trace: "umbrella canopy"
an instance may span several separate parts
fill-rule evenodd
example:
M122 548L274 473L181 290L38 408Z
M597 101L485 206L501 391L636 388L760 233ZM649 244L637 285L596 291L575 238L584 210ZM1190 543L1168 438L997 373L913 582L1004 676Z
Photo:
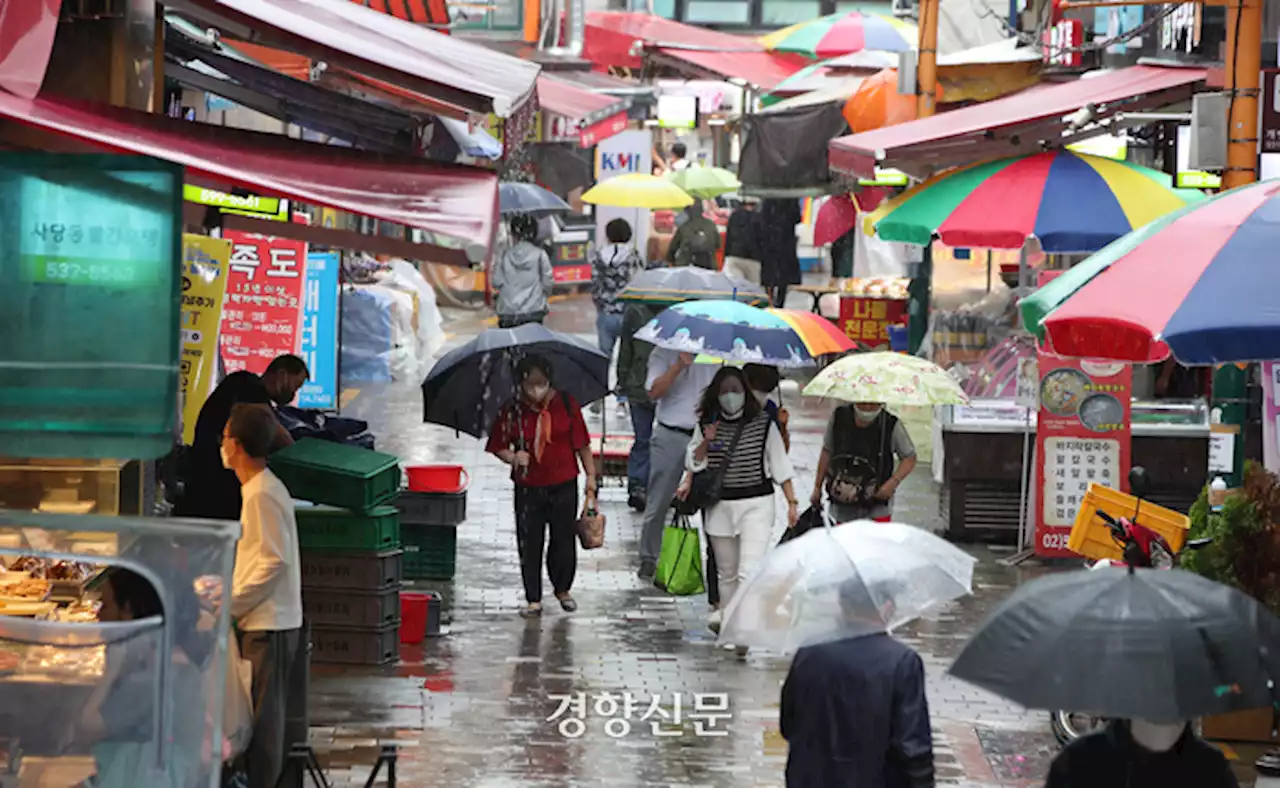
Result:
M664 178L642 173L632 173L611 178L593 187L582 195L582 202L606 206L657 209L672 209L686 207L694 203L694 199L676 185Z
M759 647L787 653L808 645L883 632L913 620L934 607L971 593L975 558L927 531L896 523L876 523L863 520L836 527L816 528L771 550L760 567L734 597L724 614L720 637L722 642Z
M1203 192L1172 188L1169 175L1138 165L1066 150L1059 150L986 162L961 168L928 180L888 201L864 219L867 233L874 231L883 240L928 245L935 236L951 247L1020 249L1028 237L1035 236L1046 253L1094 252L1129 232L1193 202L1205 200Z
M820 246L832 243L857 225L857 208L850 196L846 194L832 196L825 200L819 208L814 223L814 244Z
M864 80L843 107L842 114L853 134L870 131L918 119L918 102L916 96L898 93L898 79L896 67L882 70ZM943 96L943 89L940 82L935 89L935 101L941 103Z
M856 349L856 344L831 321L818 314L808 311L777 308L770 308L765 311L782 319L798 334L811 356L815 357L845 353Z
M1152 363L1171 355L1188 365L1252 361L1274 357L1280 347L1280 314L1274 295L1280 288L1280 271L1272 262L1280 214L1280 181L1272 180L1235 189L1163 218L1119 240L1068 271L1020 303L1025 324L1059 354Z
M816 362L798 332L780 316L733 301L705 300L687 302L670 307L635 333L635 337L663 348L712 357L731 362L756 363L787 368L814 366Z
M651 268L636 274L618 296L619 300L669 305L686 301L711 299L734 300L753 306L766 306L769 302L768 296L760 286L740 277L694 266Z
M1184 571L1110 568L1049 575L1022 586L1003 602L966 645L950 669L951 674L1032 709L1065 709L1107 717L1136 718L1169 723L1201 716L1272 706L1268 680L1280 675L1280 622L1255 600L1231 588Z
M831 58L865 50L877 50L889 52L900 52L912 49L920 38L916 25L892 17L849 10L793 25L762 37L758 40L769 50L802 54L817 59Z
M527 356L541 356L550 362L553 370L552 386L585 404L604 398L609 391L608 374L610 359L595 346L573 336L551 331L539 324L527 324L513 329L489 329L466 344L448 353L435 364L423 384L424 422L446 426L476 437L486 436L502 406L517 393L515 366Z
M734 173L719 167L708 167L695 165L684 169L667 173L666 178L688 194L701 199L712 199L718 196L739 191L742 185Z
M522 214L545 215L571 211L571 206L561 198L544 188L533 183L504 182L499 184L499 210L502 215Z
M921 358L894 352L866 352L847 356L826 367L802 390L804 395L827 397L850 402L866 402L908 406L967 404L969 399L950 375L936 364Z

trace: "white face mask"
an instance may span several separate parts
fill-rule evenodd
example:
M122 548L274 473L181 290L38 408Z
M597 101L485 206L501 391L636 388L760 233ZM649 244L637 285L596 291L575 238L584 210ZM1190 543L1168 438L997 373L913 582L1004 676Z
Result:
M550 389L550 385L543 385L526 387L525 391L532 402L540 403L545 400Z
M223 468L230 469L231 467L231 458L227 446L224 442L220 447L220 457Z
M723 415L732 417L741 413L745 405L745 394L740 392L727 392L721 394L719 398L719 402Z
M873 410L863 410L855 407L855 421L859 424L866 425L874 421L883 411L883 407L878 407Z
M1145 749L1152 752L1165 752L1171 749L1181 737L1186 727L1186 721L1170 724L1159 724L1137 719L1130 719L1130 732L1136 742Z

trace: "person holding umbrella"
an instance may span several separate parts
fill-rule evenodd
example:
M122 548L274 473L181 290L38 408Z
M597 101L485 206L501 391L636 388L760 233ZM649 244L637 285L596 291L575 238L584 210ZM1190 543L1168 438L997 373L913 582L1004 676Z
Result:
M530 322L542 322L549 310L549 299L554 283L551 262L546 252L538 243L538 221L530 214L517 214L510 219L509 226L514 243L502 251L492 272L492 286L497 295L496 306L500 328L512 328Z
M1188 720L1162 724L1139 719L1111 721L1102 729L1070 742L1053 761L1045 788L1237 788L1238 782L1222 752L1195 734Z
M578 518L578 466L585 473L587 508L595 509L597 482L590 441L580 405L572 396L554 388L552 364L540 356L527 356L516 366L517 393L501 410L491 428L486 450L513 468L517 542L527 606L520 614L528 619L542 615L542 587L541 568L547 532L546 565L556 598L565 612L574 612L578 605L570 594L577 568L575 523Z

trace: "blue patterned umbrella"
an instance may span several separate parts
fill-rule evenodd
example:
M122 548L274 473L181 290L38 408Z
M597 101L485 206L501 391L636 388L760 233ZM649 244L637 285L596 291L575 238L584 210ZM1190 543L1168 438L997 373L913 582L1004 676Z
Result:
M682 303L666 309L636 333L637 338L663 348L721 359L728 362L757 363L786 368L813 366L816 362L799 333L781 316L734 301L706 300Z

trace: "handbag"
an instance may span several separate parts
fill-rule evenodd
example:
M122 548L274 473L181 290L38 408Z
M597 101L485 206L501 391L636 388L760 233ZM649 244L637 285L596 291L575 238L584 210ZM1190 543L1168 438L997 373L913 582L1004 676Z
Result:
M811 505L800 515L795 526L784 530L783 534L778 543L780 545L803 535L814 528L824 525L824 516L821 506L815 506Z
M729 459L733 456L746 424L739 425L719 465L713 469L709 467L693 474L689 495L683 500L677 499L675 505L678 512L683 515L689 516L708 509L719 503L723 481L728 468Z
M698 530L692 526L687 516L677 513L670 524L665 527L654 582L658 588L674 595L684 596L700 594L705 590L701 559L702 551Z
M584 508L584 511L576 523L576 529L581 547L585 550L597 549L603 546L606 521L606 516L594 509Z

